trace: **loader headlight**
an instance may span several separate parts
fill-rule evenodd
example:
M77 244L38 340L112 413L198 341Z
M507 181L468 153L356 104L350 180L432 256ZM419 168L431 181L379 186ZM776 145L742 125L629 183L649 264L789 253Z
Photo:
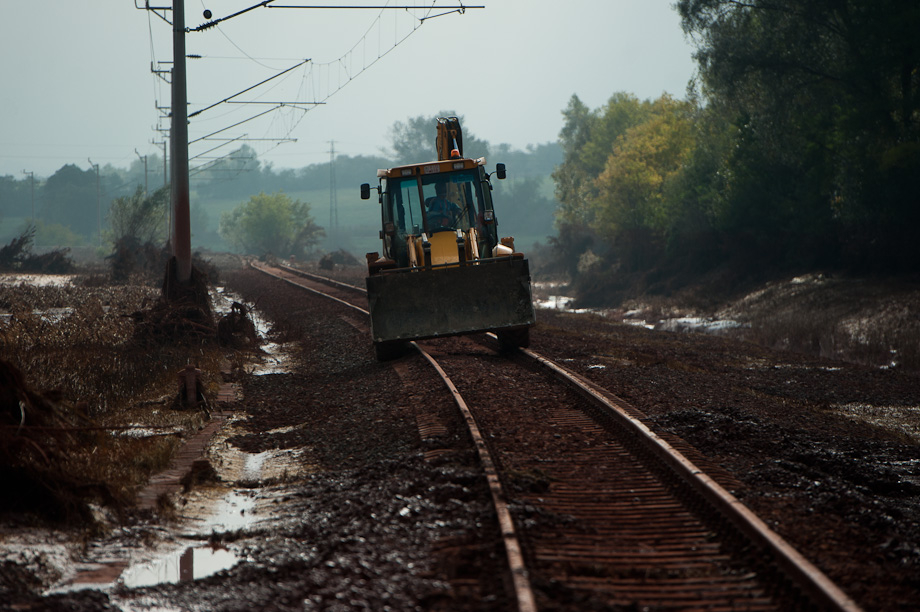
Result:
M483 222L487 224L491 224L494 220L494 211L490 210L487 210L483 212Z

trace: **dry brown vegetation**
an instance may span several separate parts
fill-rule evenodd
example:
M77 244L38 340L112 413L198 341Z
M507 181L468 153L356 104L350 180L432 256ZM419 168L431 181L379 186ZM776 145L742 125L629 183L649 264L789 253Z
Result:
M579 284L540 290L543 295L573 291L578 297L574 305L590 307L606 312L615 319L639 319L666 329L662 322L681 317L734 321L741 324L720 333L772 348L877 367L895 368L920 373L920 321L916 314L920 309L920 279L915 277L867 278L825 274L816 272L756 283L717 276L671 292L645 290L640 286L630 287L628 291L610 292L608 287L586 298L578 293Z
M0 326L0 354L4 359L0 384L0 430L3 452L0 458L0 483L23 494L0 500L0 511L29 512L34 516L67 521L91 520L94 505L116 508L131 500L137 488L155 472L166 467L183 434L198 428L206 417L201 410L177 410L177 372L191 361L203 371L207 397L216 394L219 365L224 355L214 339L196 340L195 346L151 342L148 334L138 342L137 321L158 299L159 289L141 285L83 286L77 276L74 283L61 286L0 286L0 312L9 312Z

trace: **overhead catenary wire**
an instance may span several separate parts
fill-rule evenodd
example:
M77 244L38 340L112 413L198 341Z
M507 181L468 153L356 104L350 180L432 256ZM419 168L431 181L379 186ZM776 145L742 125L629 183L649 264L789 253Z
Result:
M189 114L188 117L190 119L220 104L227 102L233 98L242 94L250 91L268 82L285 74L310 61L309 59L304 59L303 61L291 67L241 91L218 102L212 104L204 108ZM278 105L283 105L287 102L279 102Z
M264 68L270 68L235 41L220 25L226 21L245 15L258 8L378 10L378 14L352 47L336 59L318 64L310 60L305 60L233 95L188 114L190 119L199 119L204 112L222 104L272 104L270 109L190 140L189 144L199 143L242 124L267 116L270 120L262 132L260 142L273 143L256 151L260 155L266 155L285 143L296 141L293 135L309 111L322 104L404 42L428 20L440 16L485 6L464 6L462 2L455 8L438 13L436 0L414 5L398 4L388 0L385 4L367 5L297 4L275 4L275 0L266 0L195 27L185 28L185 32L198 32L214 28L249 61ZM303 69L298 86L290 102L273 103L263 99L232 100L242 93L253 90L297 69ZM383 17L386 11L395 9L405 12L394 12L392 38L384 34ZM139 6L135 1L136 8L145 8L165 21L168 7ZM156 65L152 23L152 18L148 17L148 27L150 31L151 68ZM366 53L375 37L378 47L376 55ZM205 53L194 53L196 58L213 59ZM212 120L236 112L229 111L211 118ZM404 15L409 15L411 22L406 28ZM162 116L157 119L157 130L161 129ZM273 88L287 80L286 76L276 83ZM289 96L282 95L277 98L282 101ZM206 18L210 18L210 11L205 11ZM230 59L222 55L219 59Z
M417 10L421 7L395 6L389 2L385 5L373 7L380 9L378 15L352 47L337 59L323 63L311 62L304 75L299 96L309 97L318 102L326 102L353 80L394 50L418 30L434 9L434 3L427 7L422 17L412 16L416 23L403 37L399 39L398 26L398 14L394 14L394 40L390 47L383 51L382 45L384 38L382 33L383 17L387 9L397 8ZM341 77L333 83L333 68L343 66L354 58L360 46L362 53L361 68L342 81ZM366 54L367 40L376 29L378 48L377 57L368 61ZM300 124L310 109L303 109L302 114L292 122L284 136L289 136ZM325 70L326 87L323 91L317 84L322 82L322 70ZM278 147L280 143L261 152L265 154L272 151ZM296 6L284 5L290 8L312 8L307 6ZM271 6L268 8L282 8L282 6Z

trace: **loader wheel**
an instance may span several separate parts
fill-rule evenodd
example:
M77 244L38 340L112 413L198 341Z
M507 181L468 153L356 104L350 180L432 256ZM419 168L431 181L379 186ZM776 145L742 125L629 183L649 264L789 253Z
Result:
M376 359L381 362L393 360L405 354L408 348L408 344L404 342L395 341L397 342L374 342L374 348Z
M503 351L519 348L528 348L530 343L529 331L528 327L523 329L509 330L496 332L500 348Z

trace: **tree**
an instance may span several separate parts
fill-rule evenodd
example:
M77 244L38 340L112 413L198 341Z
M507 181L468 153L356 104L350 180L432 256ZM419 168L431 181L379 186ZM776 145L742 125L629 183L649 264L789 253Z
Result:
M560 205L557 215L557 224L589 225L593 220L589 213L588 203L593 196L591 186L594 178L583 162L581 152L591 137L592 129L597 116L574 94L563 114L565 121L559 137L565 159L552 174L556 187L556 197Z
M437 119L441 117L455 116L454 111L443 111L435 116L426 116L422 115L410 118L405 122L395 122L391 128L392 150L390 155L397 164L404 164L417 163L437 159L437 153L435 144ZM487 142L479 139L464 125L465 119L460 115L464 157L475 158L489 155L489 146Z
M70 228L81 235L90 236L98 230L98 197L96 181L96 174L94 170L83 170L72 164L67 164L48 178L42 191L45 202L45 216Z
M310 214L310 205L291 198L280 192L268 195L263 192L250 198L249 202L241 204L231 211L225 212L220 216L219 233L227 242L240 252L261 256L272 254L279 257L306 256L325 234L324 230L316 224Z
M663 243L672 227L673 219L680 216L681 201L667 198L669 185L682 171L694 146L694 128L691 104L664 96L650 105L647 118L618 136L612 152L608 155L604 170L596 179L598 194L593 203L600 235L612 243L621 243L632 254L644 253L637 263L647 262L647 256L651 255L654 247Z
M499 215L498 221L503 232L511 233L517 236L542 237L552 233L553 219L556 203L548 194L552 192L543 186L550 181L532 177L515 177L501 183L500 191L495 197Z
M145 195L143 187L139 185L133 195L116 198L112 202L109 214L110 228L108 239L114 244L125 243L132 248L149 243L154 244L163 244L166 240L166 216L168 212L170 200L169 187L162 187L149 196Z
M898 0L754 0L743 3L726 0L681 0L678 4L684 29L696 39L701 73L709 100L731 114L738 129L730 160L733 177L731 204L742 219L762 218L802 254L823 252L825 260L839 258L835 250L851 253L852 261L864 260L868 256L885 265L902 265L920 253L914 229L920 221L920 49L915 36L920 27L920 4ZM751 210L750 196L761 196L754 201L770 210Z
M36 220L32 226L35 230L34 237L34 245L37 247L69 247L82 246L86 241L84 237L71 231L69 228L58 223L50 223L40 220Z
M552 173L556 184L556 196L560 205L556 223L591 224L595 222L596 209L591 205L598 197L596 179L604 169L617 140L629 129L642 122L649 111L650 102L641 102L631 94L620 92L614 94L603 108L592 111L574 94L563 114L565 121L560 137L565 161Z
M32 218L31 207L30 179L28 177L18 180L11 175L0 176L0 216L28 218ZM36 178L36 187L39 187L39 182Z

